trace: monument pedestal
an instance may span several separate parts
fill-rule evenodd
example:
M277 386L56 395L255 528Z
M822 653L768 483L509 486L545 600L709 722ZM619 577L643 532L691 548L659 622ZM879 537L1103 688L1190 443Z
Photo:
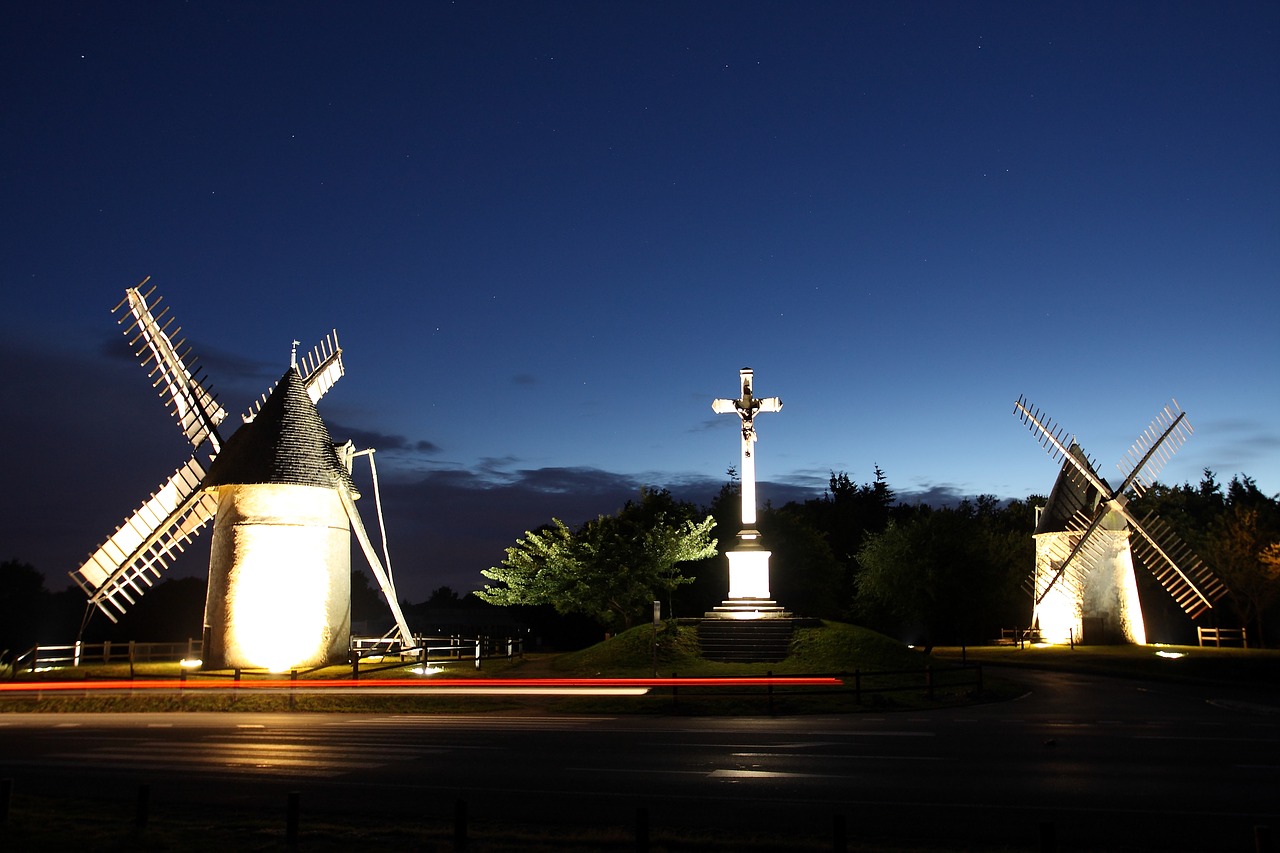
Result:
M793 615L772 599L734 598L724 600L720 605L704 613L704 618L711 619L744 620L767 619L791 619Z
M712 610L705 613L705 618L746 620L750 619L787 618L792 616L770 597L769 578L769 559L772 553L761 546L758 531L748 527L738 534L739 548L726 553L729 563L729 581L728 598Z

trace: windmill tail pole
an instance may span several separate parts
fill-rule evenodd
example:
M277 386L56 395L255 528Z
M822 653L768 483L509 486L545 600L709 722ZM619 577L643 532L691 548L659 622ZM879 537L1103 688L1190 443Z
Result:
M339 487L338 492L351 524L352 529L358 540L391 610L400 634L401 643L404 648L412 648L415 644L412 633L408 627L393 585L377 555L348 490Z

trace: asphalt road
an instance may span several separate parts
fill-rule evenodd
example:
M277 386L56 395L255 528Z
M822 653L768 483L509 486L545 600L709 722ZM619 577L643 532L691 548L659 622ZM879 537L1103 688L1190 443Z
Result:
M129 810L139 783L151 785L155 809L264 810L278 816L287 791L298 791L308 810L336 814L376 806L443 820L464 799L472 824L494 821L630 826L643 805L652 825L829 838L834 819L844 821L850 841L1040 848L1050 832L1060 850L1254 851L1255 826L1280 827L1280 700L1274 692L1178 686L1061 674L1025 672L1028 694L1013 702L928 712L790 717L713 718L632 716L257 714L0 715L0 774L23 792L112 801Z

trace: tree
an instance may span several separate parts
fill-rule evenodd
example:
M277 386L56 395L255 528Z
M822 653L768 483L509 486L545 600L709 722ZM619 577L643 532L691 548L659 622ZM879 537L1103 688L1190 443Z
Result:
M561 614L576 613L587 615L607 629L631 627L656 597L665 592L669 599L675 588L693 581L682 573L682 564L704 559L716 554L716 541L711 534L716 522L712 516L696 521L693 505L675 501L666 490L642 489L640 501L630 501L614 516L600 516L572 532L559 518L539 531L528 532L507 550L501 565L481 572L485 577L498 582L474 593L483 600L494 605L553 605Z
M997 628L1015 606L1019 582L1035 559L1032 541L1025 531L1018 532L997 499L985 495L972 502L965 500L956 508L916 507L915 517L893 520L883 532L869 537L857 557L863 569L857 578L858 604L863 615L895 619L901 626L920 631L927 651L936 640L946 638L965 642ZM1025 515L1025 506L1013 506L1014 515Z
M45 587L43 575L31 565L17 560L0 561L0 663L19 654L42 639L41 628L44 615L49 609L50 596Z
M350 574L351 614L352 621L361 623L376 622L380 623L389 616L390 610L380 589L374 587L366 573L359 569L352 569Z
M1280 601L1280 581L1264 557L1271 544L1280 542L1280 501L1261 492L1252 478L1244 475L1234 476L1224 489L1212 470L1205 469L1199 485L1167 486L1157 483L1129 504L1138 516L1153 512L1173 527L1175 531L1228 587L1226 601L1243 625L1257 627L1250 642L1265 643L1266 616ZM1140 573L1138 582L1151 586L1148 576ZM1166 607L1167 595L1155 599Z
M1264 617L1266 612L1280 597L1280 572L1275 560L1280 547L1280 537L1274 529L1268 531L1265 520L1260 520L1260 510L1244 501L1232 505L1212 526L1207 540L1206 557L1228 588L1228 597L1245 626L1256 626L1255 642L1264 643Z

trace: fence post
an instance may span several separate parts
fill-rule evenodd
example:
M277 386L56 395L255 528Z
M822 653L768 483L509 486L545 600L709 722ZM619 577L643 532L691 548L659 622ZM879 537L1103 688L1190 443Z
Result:
M300 792L292 791L287 793L285 841L288 847L293 848L297 846L299 825L300 799Z
M463 853L467 850L467 801L463 799L457 799L455 803L454 820L454 850Z
M483 636L477 635L475 647L475 670L481 670L481 664L482 652L481 647L483 640Z
M79 668L82 649L82 641L76 640L73 647L73 668Z
M135 653L136 641L130 640L128 646L129 667L131 680L135 678Z
M636 853L648 853L649 849L649 817L648 808L641 806L636 809L635 830L635 847Z
M1056 841L1056 825L1050 821L1040 822L1038 831L1039 839L1039 848L1040 853L1056 853L1057 846Z
M146 827L149 816L149 800L150 788L148 784L140 784L137 791L134 824L136 831L140 832Z
M111 654L111 640L104 640L103 645L103 664L110 664Z
M32 655L30 667L30 671L34 673L37 667L37 662L39 654L39 644L32 647ZM16 672L16 665L15 667L15 674Z

